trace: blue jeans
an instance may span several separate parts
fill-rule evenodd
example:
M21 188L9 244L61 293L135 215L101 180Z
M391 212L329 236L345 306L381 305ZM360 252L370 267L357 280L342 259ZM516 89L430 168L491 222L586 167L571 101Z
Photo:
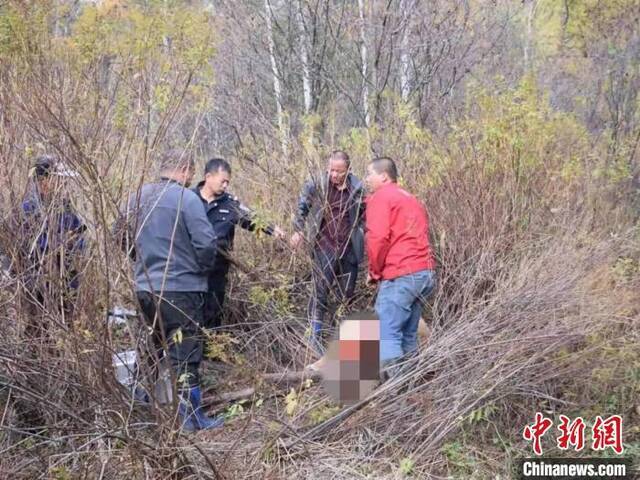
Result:
M435 270L424 270L390 280L383 280L380 284L375 306L375 309L380 321L380 363L389 362L417 349L417 334L418 326L422 313L422 307L430 293L434 290L436 283Z

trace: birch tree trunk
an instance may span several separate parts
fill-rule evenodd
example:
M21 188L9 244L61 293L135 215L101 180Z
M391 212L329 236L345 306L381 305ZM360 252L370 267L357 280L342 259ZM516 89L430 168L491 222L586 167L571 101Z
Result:
M362 88L362 95L363 109L365 124L368 128L370 125L369 95L368 86L367 36L366 33L365 10L365 5L364 0L358 0L360 24L360 48L361 64Z
M532 46L534 41L533 36L533 27L534 21L537 5L537 0L529 0L527 16L526 36L523 55L524 67L525 72L528 72L532 66L531 63L532 50Z
M265 13L268 37L268 45L272 74L273 78L274 92L276 103L277 119L281 143L284 156L288 158L288 138L287 129L282 102L282 90L278 68L275 53L275 43L273 33L270 4L269 0L265 0Z
M402 35L400 49L400 58L401 68L400 77L401 97L403 102L407 102L410 94L410 77L411 59L409 51L409 42L410 26L409 28L410 13L413 8L413 1L409 0L402 0L400 5L403 21Z
M306 27L303 14L303 0L299 0L296 15L296 17L300 34L300 48L303 71L302 70L303 80L304 106L305 115L311 112L313 104L313 98L311 74L309 65L308 38Z

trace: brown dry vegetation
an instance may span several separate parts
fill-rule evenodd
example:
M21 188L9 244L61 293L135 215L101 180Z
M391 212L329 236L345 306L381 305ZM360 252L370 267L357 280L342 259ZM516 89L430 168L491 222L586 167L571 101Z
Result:
M0 478L482 478L511 478L516 459L532 453L521 432L539 410L551 418L621 414L624 420L626 456L640 456L638 396L640 392L640 251L635 184L640 126L637 110L637 3L621 1L569 3L570 16L541 0L516 7L509 2L438 2L433 11L419 1L415 7L423 16L407 17L405 2L366 2L370 63L378 70L369 84L370 121L363 117L356 6L348 2L301 2L304 20L318 37L312 46L315 84L310 112L303 105L294 3L272 3L272 31L266 31L264 6L245 2L101 2L98 8L78 2L0 2L0 197L5 221L0 232L0 251L17 259L15 234L8 222L24 194L29 164L37 153L54 152L82 174L69 185L74 201L88 225L89 248L80 263L83 279L73 318L48 310L49 336L37 339L23 335L29 315L22 300L25 286L19 264L0 283ZM201 161L220 152L233 159L233 191L258 211L260 221L289 225L298 189L306 176L322 167L327 152L339 146L351 152L358 176L372 155L383 152L398 159L405 187L423 200L431 215L433 244L439 261L439 288L425 317L431 332L417 357L407 360L400 373L359 404L347 408L334 404L314 382L265 382L262 374L301 370L311 357L305 339L309 262L274 240L240 233L235 254L250 270L232 272L227 319L231 334L211 341L211 355L222 361L204 363L211 412L226 412L228 424L218 431L179 436L174 409L136 407L116 381L111 364L113 352L142 345L145 330L136 320L119 329L108 324L106 311L116 303L135 308L129 263L109 231L121 203L144 179L153 178L154 155L170 143L194 150ZM408 100L401 95L397 47L391 39L410 25L415 78ZM269 61L267 35L273 35L284 95L277 100ZM218 402L217 395L252 387L256 393L246 401ZM357 307L371 306L374 292L360 284ZM615 31L607 58L602 31ZM285 129L278 123L276 103L284 107ZM424 53L430 39L441 57ZM437 38L428 37L436 24L443 30ZM518 52L529 49L525 69ZM548 437L544 448L559 456Z

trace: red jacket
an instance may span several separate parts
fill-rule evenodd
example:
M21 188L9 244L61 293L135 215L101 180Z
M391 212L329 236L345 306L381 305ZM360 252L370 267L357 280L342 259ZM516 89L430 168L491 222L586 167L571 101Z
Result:
M383 186L367 198L366 219L366 245L369 262L369 274L375 280L388 280L427 269L435 269L435 262L429 240L429 226L427 211L417 198L402 189L395 182Z

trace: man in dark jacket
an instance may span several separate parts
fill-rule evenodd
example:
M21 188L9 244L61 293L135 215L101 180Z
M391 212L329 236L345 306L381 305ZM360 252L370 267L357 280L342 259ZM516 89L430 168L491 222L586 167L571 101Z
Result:
M216 259L214 269L209 272L208 283L208 291L205 302L204 327L209 328L221 327L223 314L227 277L230 266L229 256L224 255L233 249L236 225L249 231L260 231L278 238L284 238L284 233L279 227L270 225L260 228L256 225L254 213L234 196L226 191L231 179L231 167L228 162L220 158L213 158L205 164L204 180L192 189L200 198L204 206L208 218L218 239L218 248L221 253Z
M304 184L298 203L298 207L293 226L295 231L290 240L291 247L298 249L305 240L312 252L313 264L312 278L313 290L309 306L312 342L320 354L323 350L321 338L329 293L333 290L339 300L343 303L349 302L354 295L359 263L363 260L364 252L363 220L364 206L363 200L364 190L361 181L351 173L349 156L344 151L334 151L329 158L327 173L317 180L311 179ZM303 233L305 228L308 223L307 234ZM333 288L337 285L337 291Z
M52 311L67 315L73 311L75 295L79 285L78 260L85 246L84 232L86 228L65 194L64 179L77 177L78 173L71 170L52 155L44 155L37 158L32 171L32 180L17 217L16 231L18 239L19 249L13 268L20 270L25 281L26 297L33 323L28 329L34 334L47 326L37 318L41 312Z
M158 352L165 348L178 380L181 398L179 412L183 419L182 428L187 431L215 428L223 424L222 418L209 418L202 409L199 369L203 354L203 342L200 332L203 322L205 294L207 290L207 276L215 261L217 246L215 234L196 195L187 188L194 174L193 160L180 150L170 150L160 160L160 177L154 182L143 185L140 191L131 195L119 224L129 228L116 227L116 231L130 233L125 243L129 254L134 248L135 259L135 286L138 300L146 321L154 330L154 339Z

